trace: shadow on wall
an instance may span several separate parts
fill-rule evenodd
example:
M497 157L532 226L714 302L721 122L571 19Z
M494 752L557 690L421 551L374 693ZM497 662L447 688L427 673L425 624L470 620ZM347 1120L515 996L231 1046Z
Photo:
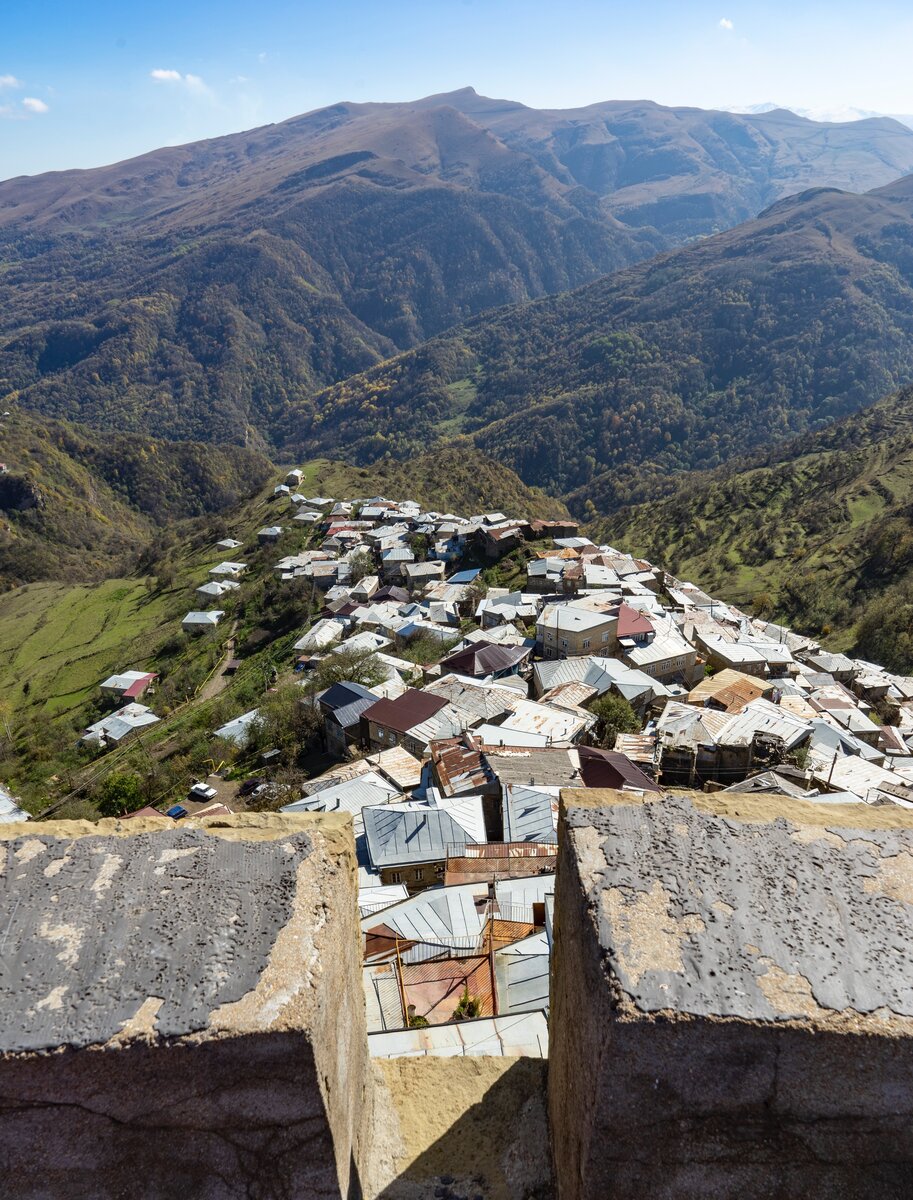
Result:
M378 1200L513 1200L554 1200L546 1108L547 1061L530 1058L467 1057L427 1057L375 1060L378 1089L377 1129L387 1131L398 1144L390 1146L389 1182L379 1181Z

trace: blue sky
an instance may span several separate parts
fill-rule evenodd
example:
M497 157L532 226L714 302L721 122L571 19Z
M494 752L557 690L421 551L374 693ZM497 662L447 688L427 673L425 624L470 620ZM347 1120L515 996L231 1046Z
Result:
M771 101L823 111L851 106L887 113L913 113L913 5L894 2L708 2L697 0L421 0L260 0L157 0L22 0L5 5L0 26L0 178L46 170L99 165L156 148L276 121L339 100L401 100L469 85L486 94L509 97L535 106L566 107L615 98L651 98L663 103L721 107Z

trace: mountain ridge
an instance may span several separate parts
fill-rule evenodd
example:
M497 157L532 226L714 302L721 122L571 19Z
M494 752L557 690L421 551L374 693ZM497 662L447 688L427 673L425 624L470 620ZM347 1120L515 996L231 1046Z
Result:
M694 473L671 496L619 510L589 527L593 537L615 539L631 552L664 556L670 570L712 589L728 600L766 616L781 615L811 634L835 633L867 657L907 673L913 664L913 638L910 634L913 595L913 388L907 388L821 431L774 447L767 453L710 473Z
M339 104L249 132L159 151L110 167L13 180L0 184L0 394L45 415L174 439L228 441L268 448L282 414L324 389L490 310L577 288L755 211L781 190L806 183L854 182L861 172L881 183L913 165L913 131L900 129L875 146L857 126L821 128L799 118L736 116L639 102L613 102L558 114L463 91L403 104Z

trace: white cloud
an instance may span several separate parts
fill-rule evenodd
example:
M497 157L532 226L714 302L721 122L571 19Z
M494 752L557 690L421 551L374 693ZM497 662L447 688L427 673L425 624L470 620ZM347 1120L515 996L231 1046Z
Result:
M157 83L181 86L187 91L197 95L203 95L210 96L212 92L201 77L191 73L183 74L177 70L157 68L150 72L150 78Z
M0 77L0 88L19 88L23 86L22 82L18 78L11 74L2 74Z
M268 55L266 51L263 51L258 54L257 58L259 63L263 64L267 61Z
M732 31L734 28L734 24L732 20L724 17L719 22L719 28L726 31Z
M22 101L23 107L31 113L40 114L47 113L50 107L43 101L37 98L31 97L25 97Z

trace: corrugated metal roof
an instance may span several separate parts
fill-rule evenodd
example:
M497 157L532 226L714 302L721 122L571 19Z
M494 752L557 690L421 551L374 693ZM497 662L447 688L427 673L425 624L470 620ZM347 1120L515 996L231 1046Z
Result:
M402 747L396 746L368 756L364 761L375 766L379 772L389 779L404 792L410 792L421 784L422 766L420 761Z
M472 722L492 719L512 710L517 698L516 690L495 684L487 686L478 684L465 677L449 675L430 684L424 691L429 694L443 697Z
M500 748L485 751L489 762L501 781L502 785L515 784L541 788L580 786L579 761L576 749L558 748L528 748L518 749Z
M368 1034L385 1031L402 1029L405 1025L400 988L395 973L395 969L391 963L383 963L363 968L363 981Z
M381 924L392 930L406 941L416 941L440 945L446 947L459 946L479 935L487 918L484 904L487 894L487 885L483 883L430 888L383 910L377 914L369 914L361 919L361 931L367 932Z
M780 737L788 747L795 744L808 734L810 727L808 720L797 716L763 699L756 699L747 704L742 712L730 718L718 736L721 744L741 744L751 742L757 732Z
M374 915L379 911L408 899L408 890L404 884L389 884L385 885L360 887L358 895L358 903L360 911L362 917Z
M687 697L690 704L704 704L708 699L715 698L721 692L733 690L744 696L743 705L756 697L768 694L776 688L774 684L731 668L724 668L718 672L701 680L691 691Z
M473 733L484 747L516 747L547 748L549 741L548 737L542 734L502 728L501 726L485 723L474 728Z
M477 677L484 677L512 669L524 661L530 655L530 649L522 646L501 645L482 641L478 641L444 659L441 663L442 670L455 671L461 674Z
M535 788L520 784L508 784L504 789L502 809L504 840L508 842L550 842L556 839L559 787L547 788Z
M481 752L480 748L470 736L431 742L431 753L433 768L445 796L480 791L490 786L496 779Z
M375 772L367 772L356 778L323 789L311 796L307 796L282 807L281 812L323 811L328 812L338 811L359 814L367 806L385 805L401 796L400 791Z
M542 734L555 742L571 742L595 721L594 717L582 715L547 704L541 704L520 698L513 704L513 711L502 721L502 728Z
M554 893L556 877L554 873L527 877L515 877L505 880L497 881L495 885L495 895L499 904L516 908L530 908L535 903L544 903L547 896Z
M547 940L544 934L526 940L546 947L543 953L514 953L516 946L523 946L522 942L508 949L497 951L495 957L495 974L500 1014L504 1015L547 1010L549 1005L550 961Z
M447 847L454 843L480 840L455 819L449 812L423 805L403 805L398 804L379 807L366 807L363 812L367 841L372 864L377 869L429 862L442 861L446 856ZM480 817L481 799L477 800Z

